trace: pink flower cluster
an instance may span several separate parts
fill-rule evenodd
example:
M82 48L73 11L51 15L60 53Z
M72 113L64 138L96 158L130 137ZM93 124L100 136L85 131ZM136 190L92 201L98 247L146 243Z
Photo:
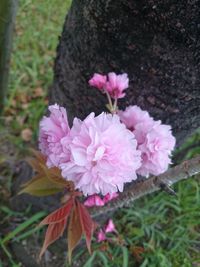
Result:
M126 126L134 135L136 139L138 144L137 148L141 153L142 162L141 166L137 171L137 173L143 176L147 177L151 174L158 175L166 171L171 161L170 157L171 153L175 146L175 139L171 131L171 127L168 125L161 124L161 121L156 121L151 117L147 111L143 111L137 106L128 106L125 111L118 111L118 114L121 120Z
M119 116L103 113L96 117L93 112L83 121L75 118L71 129L69 130L67 118L66 114L63 109L58 107L58 105L49 106L50 117L44 117L40 123L39 146L43 154L47 156L47 163L49 167L56 166L62 170L63 177L74 182L76 188L83 192L86 196L100 193L104 195L118 191L123 192L124 183L137 179L136 171L141 165L141 153L137 149L137 142L134 136L120 120Z
M49 168L55 166L61 169L63 178L74 182L75 188L81 190L85 196L91 196L84 204L88 206L102 206L114 197L118 191L123 192L124 184L136 179L138 174L148 177L150 174L157 175L166 171L171 161L170 157L175 145L175 139L172 134L170 125L161 124L161 121L156 121L151 117L147 111L143 111L137 106L130 106L124 111L117 111L116 102L114 105L110 104L110 109L113 114L103 113L97 116L93 113L89 114L83 121L75 117L71 129L70 129L65 108L57 106L57 104L49 106L50 115L43 117L40 123L39 140L39 147L41 151L47 158L47 165ZM128 79L127 74L118 75L109 72L108 77L99 74L95 74L89 83L101 90L106 90L115 100L124 96L124 91L128 86ZM104 196L102 200L96 193Z
M91 79L89 80L89 84L94 87L100 90L104 90L109 93L110 96L115 99L122 98L125 96L124 90L128 88L129 84L129 80L127 75L126 73L118 75L113 72L112 72L108 74L108 78L107 76L95 73Z

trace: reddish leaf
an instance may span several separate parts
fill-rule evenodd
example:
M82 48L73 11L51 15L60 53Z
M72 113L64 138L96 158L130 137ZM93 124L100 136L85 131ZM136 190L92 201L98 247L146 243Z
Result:
M67 220L67 218L64 218L64 219L56 223L52 224L49 225L47 229L45 237L45 242L44 240L43 246L41 250L40 255L39 257L41 258L48 246L58 239L61 235L62 236L66 226Z
M67 219L73 206L74 201L71 197L66 204L60 208L53 212L44 219L40 224L40 225L53 224L60 222L64 219Z
M75 205L70 217L70 221L68 227L68 253L69 263L71 263L71 260L72 252L79 242L81 238L83 232L81 223L79 214L79 210L77 205Z
M85 236L86 240L86 242L89 253L91 253L91 239L94 231L96 227L96 224L92 219L88 211L84 205L82 203L78 202L77 202L79 213L80 219L82 230Z

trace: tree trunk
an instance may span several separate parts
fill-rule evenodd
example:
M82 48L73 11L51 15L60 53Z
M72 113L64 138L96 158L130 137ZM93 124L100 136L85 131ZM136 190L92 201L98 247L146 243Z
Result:
M4 99L7 91L8 83L9 66L12 42L12 38L15 19L16 15L17 7L18 0L1 0L0 5L0 112L2 111L4 103Z
M112 71L119 73L127 72L130 79L130 86L125 99L120 101L120 108L135 104L148 111L157 119L161 119L165 123L172 125L173 131L177 138L178 144L182 143L186 137L200 126L200 26L199 22L200 8L196 0L184 0L180 1L170 0L161 1L153 0L117 0L97 0L74 0L64 25L63 32L58 45L54 71L55 75L53 86L50 91L50 103L56 102L67 107L71 122L74 116L83 118L93 110L97 114L105 109L105 99L103 95L88 86L88 80L94 72L106 73Z

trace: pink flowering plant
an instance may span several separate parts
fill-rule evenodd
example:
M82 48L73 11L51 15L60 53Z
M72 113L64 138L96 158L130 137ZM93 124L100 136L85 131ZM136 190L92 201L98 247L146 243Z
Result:
M39 196L63 192L67 195L63 206L46 217L40 225L48 225L42 250L40 256L44 253L48 246L60 237L66 228L68 232L68 255L70 262L73 249L77 246L82 236L85 236L87 248L91 253L91 242L93 234L98 227L97 242L108 241L107 233L118 233L112 220L102 229L90 216L88 208L105 205L112 200L117 198L124 189L125 184L137 179L139 175L146 177L153 175L158 175L166 171L171 161L171 154L175 146L175 139L172 134L171 127L153 119L148 112L137 106L129 106L123 111L118 109L118 100L124 97L130 82L126 73L118 75L112 72L107 75L103 75L95 73L89 81L89 85L97 89L107 97L108 101L107 106L109 113L103 112L97 116L92 112L83 121L75 117L71 128L68 123L67 110L57 104L49 106L49 115L42 118L39 127L39 151L34 151L35 158L29 161L37 173L29 183L25 184L21 192Z

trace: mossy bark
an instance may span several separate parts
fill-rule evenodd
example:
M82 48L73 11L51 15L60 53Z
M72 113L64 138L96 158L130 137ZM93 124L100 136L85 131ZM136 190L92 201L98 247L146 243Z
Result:
M151 0L97 0L74 0L67 16L57 50L57 55L54 70L54 82L50 92L50 103L56 102L67 107L71 122L74 116L83 118L92 111L99 113L105 109L105 100L103 95L88 86L88 80L94 72L106 73L113 70L118 73L127 72L130 79L130 87L125 98L120 103L120 108L135 104L148 111L157 119L161 119L164 123L171 124L179 145L186 137L200 126L200 25L199 21L200 7L195 0L188 1L184 0L180 1L170 0L163 1Z

